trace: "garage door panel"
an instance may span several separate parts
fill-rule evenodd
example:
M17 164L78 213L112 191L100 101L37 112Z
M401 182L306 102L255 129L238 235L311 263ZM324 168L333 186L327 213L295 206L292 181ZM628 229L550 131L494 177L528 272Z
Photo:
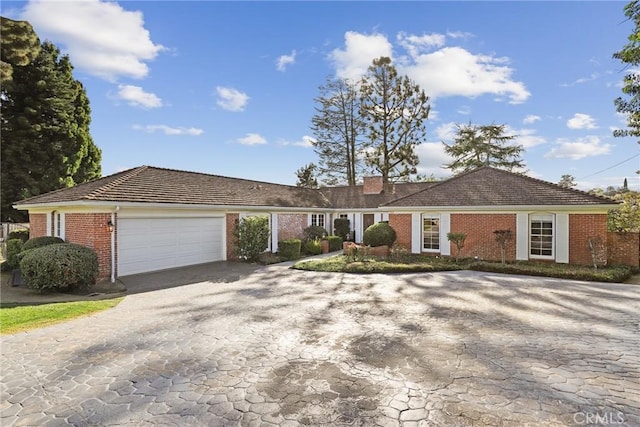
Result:
M125 218L118 221L118 275L126 275L215 261L224 259L223 251L224 223L224 218Z

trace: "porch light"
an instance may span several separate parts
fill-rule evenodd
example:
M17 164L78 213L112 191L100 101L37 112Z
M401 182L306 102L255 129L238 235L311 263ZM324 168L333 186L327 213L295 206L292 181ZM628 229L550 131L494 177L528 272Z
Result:
M112 221L110 219L107 223L108 228L110 232L113 232L114 230L114 225Z

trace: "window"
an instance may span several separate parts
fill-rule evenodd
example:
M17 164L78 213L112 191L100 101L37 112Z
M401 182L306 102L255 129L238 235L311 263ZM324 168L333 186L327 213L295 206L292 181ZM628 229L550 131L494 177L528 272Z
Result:
M440 220L439 216L423 216L423 250L428 251L440 251Z
M535 257L553 258L554 240L554 219L553 215L532 215L530 218L530 256Z
M311 225L323 227L324 229L325 225L325 215L323 214L311 214Z
M56 237L63 238L62 233L62 216L59 211L54 211L53 214L53 236Z
M339 218L342 219L349 219L349 218L348 214L339 214Z

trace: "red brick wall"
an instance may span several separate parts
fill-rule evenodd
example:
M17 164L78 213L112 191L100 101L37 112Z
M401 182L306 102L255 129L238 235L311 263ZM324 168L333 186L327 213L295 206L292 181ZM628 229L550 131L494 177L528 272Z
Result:
M46 218L47 214L35 214L29 213L30 233L29 238L46 236Z
M412 246L412 214L397 214L389 213L389 224L396 232L396 245L401 246L410 251Z
M609 232L607 233L608 263L610 265L627 265L635 267L638 267L640 262L640 233L619 233Z
M236 240L233 233L239 220L239 213L227 213L226 216L226 244L227 260L233 260L238 259L235 252L235 248Z
M513 238L507 245L506 256L506 260L515 260L516 252L516 214L451 214L450 232L464 232L467 236L464 247L461 252L461 257L476 257L488 260L501 260L501 254L500 248L495 239L494 231L501 229L510 229L513 234ZM457 249L454 244L451 244L451 255L455 257ZM447 242L441 242L441 244L447 244Z
M308 226L308 214L278 214L278 240L284 240L296 238L302 238L304 229ZM329 217L327 214L327 221Z
M382 193L384 186L382 176L375 176L371 177L363 177L363 194L378 194Z
M111 274L111 233L106 223L111 220L111 213L65 213L65 242L82 245L94 249L97 254L100 268L99 273L99 278L108 278Z
M569 264L590 265L593 263L588 241L590 237L598 237L606 249L607 241L607 214L569 214Z

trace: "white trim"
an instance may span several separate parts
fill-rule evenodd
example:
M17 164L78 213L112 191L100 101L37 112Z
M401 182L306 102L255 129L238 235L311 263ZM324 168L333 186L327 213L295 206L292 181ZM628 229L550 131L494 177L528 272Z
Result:
M560 213L556 215L556 234L555 238L556 244L556 249L555 258L557 263L569 263L569 215L565 213Z
M45 213L46 215L46 235L49 236L53 236L52 217L53 212L51 211L49 211Z
M278 219L278 215L279 214L275 213L270 215L271 219L270 223L271 229L271 251L275 253L276 252L278 252Z
M114 228L110 233L111 257L111 276L110 274L111 283L115 283L116 271L115 272L116 266L116 259L115 248L116 250L115 242L117 229L116 228L116 219L115 214L113 211L111 214L111 222Z
M441 214L437 213L426 213L421 215L420 230L420 246L422 252L435 254L436 253L442 253L443 246L442 235L442 225ZM438 249L428 249L424 247L424 223L425 219L436 219L438 222Z
M529 246L529 215L526 213L518 213L516 217L516 260L528 260Z
M422 244L421 240L422 232L422 218L421 214L417 213L412 213L411 216L412 225L411 228L411 252L415 254L421 253L422 249Z
M58 214L60 218L60 224L59 237L64 240L65 240L66 222L66 216L64 212L59 212Z
M555 214L543 213L535 213L529 215L529 227L528 232L529 240L531 239L531 222L535 220L538 221L546 221L550 220L552 224L552 238L551 255L535 255L531 254L531 241L529 241L528 254L530 259L554 260L556 253L556 227Z
M362 212L358 212L354 213L354 222L353 229L355 233L354 234L354 238L356 242L362 242L363 233L362 226L363 221L362 218Z
M447 235L450 231L450 213L441 213L440 216L440 251L441 255L447 256L451 255L451 246L449 241Z

